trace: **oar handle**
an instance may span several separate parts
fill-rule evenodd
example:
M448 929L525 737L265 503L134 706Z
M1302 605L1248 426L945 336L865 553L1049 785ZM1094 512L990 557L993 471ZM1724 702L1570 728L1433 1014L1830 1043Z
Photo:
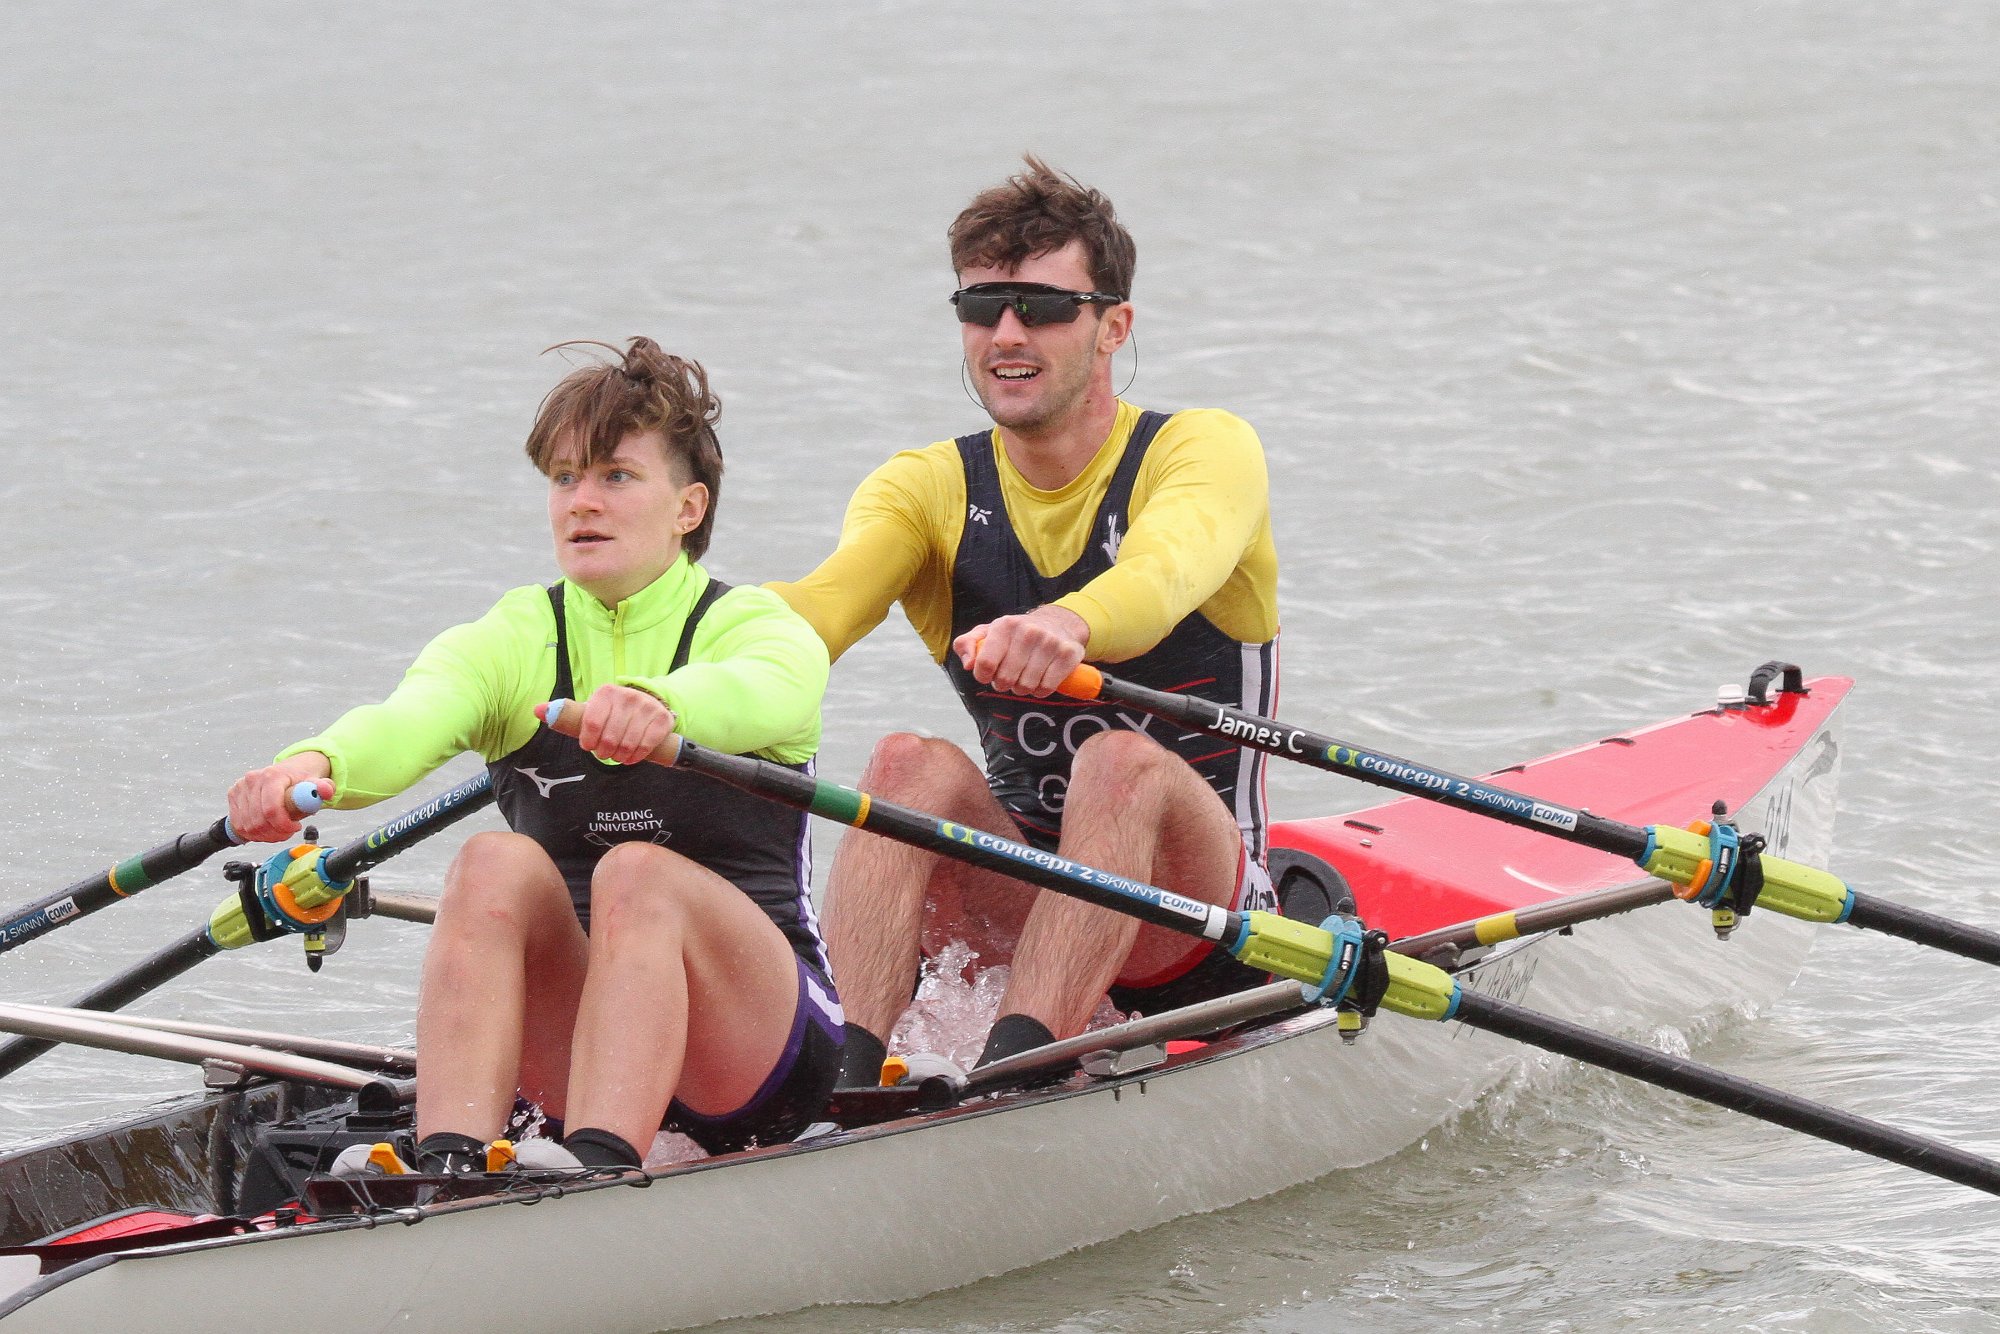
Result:
M330 779L300 780L285 793L284 804L287 813L291 818L301 820L319 812L333 796L333 785ZM248 841L238 833L226 816L222 822L223 830L232 845L240 845Z
M1093 701L1099 699L1105 677L1099 669L1087 663L1078 665L1056 688L1058 693L1078 700Z
M583 720L582 706L573 700L557 699L536 707L535 712L551 730L574 739L580 737ZM680 760L682 739L677 733L671 735L646 757L646 761L672 767Z

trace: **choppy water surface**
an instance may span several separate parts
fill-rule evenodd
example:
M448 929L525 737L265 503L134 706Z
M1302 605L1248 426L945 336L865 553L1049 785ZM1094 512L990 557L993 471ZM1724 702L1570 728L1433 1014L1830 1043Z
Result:
M1282 556L1286 713L1445 766L1482 769L1694 706L1769 656L1855 677L1837 869L1865 890L2000 925L1989 852L1999 798L1994 433L2000 303L2000 12L1984 4L1462 3L958 7L350 6L319 12L237 3L188 10L133 2L21 9L0 52L0 624L0 899L19 903L215 815L232 776L348 704L383 693L428 635L550 569L536 479L517 451L560 339L650 333L708 363L725 398L729 481L713 568L731 580L794 576L826 550L850 487L885 453L978 424L958 385L941 230L961 202L1032 147L1111 192L1140 239L1140 403L1234 407L1267 442ZM1929 1330L2000 1328L2000 1207L1970 1193L1554 1062L1529 1061L1519 1082L1394 1161L897 1308L802 1313L769 1329L1311 1331L1339 1327ZM1707 1061L1999 1154L1991 970L1832 931L1784 1002L1751 1021L1696 1026L1693 1050ZM285 945L208 963L146 1009L381 1039L408 1036L421 932L372 923L316 978ZM970 735L906 628L891 624L839 667L822 770L847 777L890 724ZM195 926L223 886L196 875L5 959L7 997L60 998ZM185 1071L69 1052L0 1084L0 1140L14 1143L188 1087ZM1366 804L1367 791L1277 769L1273 800L1289 816ZM427 846L383 868L387 887L429 888L450 848Z

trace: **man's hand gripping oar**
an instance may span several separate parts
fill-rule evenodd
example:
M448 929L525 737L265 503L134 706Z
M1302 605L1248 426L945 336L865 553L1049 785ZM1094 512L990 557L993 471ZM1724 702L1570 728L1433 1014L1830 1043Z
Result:
M655 762L704 774L775 801L1219 944L1244 963L1301 982L1307 999L1342 1008L1357 1019L1375 1006L1421 1020L1457 1020L1993 1194L2000 1194L2000 1164L1932 1140L1464 989L1439 968L1384 948L1380 934L1365 932L1356 919L1337 916L1320 928L1259 911L1243 913L1200 902L916 811L756 758L711 751L674 735L648 757ZM580 710L555 700L537 710L551 728L575 736Z
M1064 696L1123 704L1235 744L1629 858L1650 874L1676 887L1671 893L1712 909L1724 931L1754 905L1817 924L1845 922L1988 963L2000 964L2000 933L1859 894L1831 873L1767 854L1758 835L1740 833L1724 820L1698 821L1687 828L1662 825L1634 826L1355 745L1189 695L1164 692L1126 682L1084 664L1057 687ZM1785 688L1802 691L1796 668L1790 668Z
M196 867L216 853L246 842L225 816L204 829L188 832L128 859L95 876L83 879L52 895L10 911L0 922L0 954ZM332 795L332 783L323 780L298 782L287 794L286 808L295 820L317 812Z

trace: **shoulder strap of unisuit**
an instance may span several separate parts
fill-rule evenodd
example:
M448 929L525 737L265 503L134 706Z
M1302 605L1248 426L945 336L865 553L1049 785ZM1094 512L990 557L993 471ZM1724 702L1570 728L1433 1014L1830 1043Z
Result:
M1112 513L1129 514L1132 493L1151 444L1161 429L1174 414L1148 410L1142 412L1136 422L1112 477L1108 483L1099 514Z
M571 699L575 693L567 647L566 622L564 607L565 581L558 580L547 588L554 619L555 632L556 670L555 684L549 698L558 700Z
M677 670L687 665L690 655L692 642L697 625L708 610L723 594L729 591L732 586L722 581L711 577L688 615L669 670Z

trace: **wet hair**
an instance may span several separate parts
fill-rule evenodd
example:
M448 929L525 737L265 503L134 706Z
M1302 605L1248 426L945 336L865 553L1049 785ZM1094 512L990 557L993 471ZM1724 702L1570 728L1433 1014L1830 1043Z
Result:
M1093 289L1129 299L1136 267L1136 247L1107 197L1030 154L1024 156L1025 169L1001 184L979 193L947 229L953 272L961 273L971 266L1013 268L1034 257L1060 249L1073 241L1082 241Z
M658 430L666 444L666 455L683 483L699 482L707 486L708 502L701 524L684 536L683 545L690 559L699 560L708 549L719 501L724 462L714 427L721 409L701 364L665 352L653 339L633 336L622 353L615 345L594 340L577 340L556 345L544 351L589 347L606 349L618 360L595 362L572 371L542 400L525 449L537 469L547 475L574 441L582 468L593 467L612 455L627 434Z

